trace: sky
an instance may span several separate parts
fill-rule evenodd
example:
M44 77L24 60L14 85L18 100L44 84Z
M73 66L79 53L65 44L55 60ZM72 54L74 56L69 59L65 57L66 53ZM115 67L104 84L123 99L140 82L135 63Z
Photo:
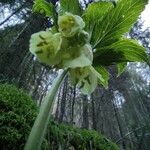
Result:
M142 13L141 15L143 22L144 20L143 29L147 29L145 28L150 27L150 0L149 0L149 4L147 5L145 9ZM1 21L8 17L9 14L10 16L10 13L8 9L5 9L4 12L4 16L2 15L0 15L0 22L3 22ZM17 22L15 17L13 17L8 21L12 24L19 22L18 21L17 19ZM3 28L3 26L0 26L0 28Z
M145 9L142 13L141 16L144 22L144 26L143 27L145 28L150 27L150 0L149 0L149 4L147 5Z

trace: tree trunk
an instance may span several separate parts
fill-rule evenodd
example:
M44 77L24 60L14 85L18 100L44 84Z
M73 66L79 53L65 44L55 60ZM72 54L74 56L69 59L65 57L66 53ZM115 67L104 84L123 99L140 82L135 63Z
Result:
M83 105L83 110L82 115L83 119L82 124L82 128L88 129L89 127L89 123L88 110L88 101L87 96L83 95L82 97Z

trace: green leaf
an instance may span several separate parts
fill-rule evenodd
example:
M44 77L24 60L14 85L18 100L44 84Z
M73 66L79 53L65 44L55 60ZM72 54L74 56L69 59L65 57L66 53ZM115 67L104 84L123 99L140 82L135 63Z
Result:
M62 15L63 14L66 12L67 12L77 15L81 15L82 14L82 10L80 4L78 0L60 0L60 3L61 9L59 13Z
M103 21L103 19L108 12L113 6L112 3L108 2L96 2L89 4L83 15L83 18L86 24L86 28L85 26L86 29L89 33L93 31L94 30L94 26L98 23L96 21L100 22L102 19Z
M113 43L115 39L120 39L122 35L129 31L132 26L138 18L138 17L144 9L145 5L147 4L148 0L118 0L116 7L111 7L108 12L107 12L103 18L101 17L99 17L95 20L98 20L95 25L93 31L92 35L91 42L94 46L94 48L100 47L112 44ZM93 13L94 17L92 18L96 18L98 12L102 9L96 9L96 6L95 7L95 13ZM99 5L99 3L94 3L96 4L94 5Z
M146 53L146 52L145 48L144 48L137 43L136 41L128 39L122 39L118 41L109 46L104 47L97 49L97 50L94 55L94 63L93 61L94 66L103 65L110 65L115 63L132 62L145 62L149 64L150 62L150 61Z
M103 80L99 79L99 82L97 83L102 84L106 89L108 87L109 73L103 66L99 65L100 66L95 67L95 70L102 76Z
M33 8L33 12L37 12L43 14L47 17L53 17L55 10L54 5L51 3L46 2L48 1L42 0L35 0L34 3Z
M91 66L90 68L93 73L98 77L98 83L102 85L106 88L108 87L109 74L108 71L102 66L100 65L96 67L95 68Z
M121 75L124 71L127 65L126 61L125 63L118 63L117 66L118 72L117 77Z
M113 9L113 5L109 2L110 3L106 2L95 2L90 4L89 4L83 15L83 17L85 21L88 25L93 25L94 22L98 20L99 21L103 19L104 17L108 12L112 7Z

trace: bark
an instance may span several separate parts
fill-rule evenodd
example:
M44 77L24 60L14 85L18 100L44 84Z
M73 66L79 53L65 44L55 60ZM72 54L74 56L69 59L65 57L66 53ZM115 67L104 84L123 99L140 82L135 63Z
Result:
M88 129L89 127L89 123L88 110L88 101L87 96L83 95L82 98L83 106L82 115L83 119L82 124L82 128Z
M76 86L74 86L73 91L73 95L71 107L71 124L74 124L74 108L76 96Z
M66 77L64 81L63 90L61 102L60 107L60 111L59 122L62 122L65 114L66 104L67 93L68 85L68 77Z
M95 101L93 93L91 96L92 101L91 99L92 107L92 128L95 130L97 130L97 124L96 120L95 107Z
M125 142L123 138L124 134L123 133L121 124L119 119L118 112L114 103L113 101L113 107L115 114L116 119L118 124L118 126L120 133L121 138L123 139L122 142L123 149L126 150L126 146Z

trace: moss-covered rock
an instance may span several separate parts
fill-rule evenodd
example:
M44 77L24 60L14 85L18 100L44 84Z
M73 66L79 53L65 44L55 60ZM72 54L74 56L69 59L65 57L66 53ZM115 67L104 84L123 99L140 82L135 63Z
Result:
M0 87L0 147L5 150L22 150L24 146L26 139L27 139L34 121L37 114L37 108L33 101L24 91L19 89L12 85L5 84L1 84Z
M22 150L24 146L30 132L32 126L37 115L37 110L38 110L32 99L25 93L21 90L12 85L5 84L1 84L0 87L0 145L1 149L6 150ZM100 134L95 131L82 129L75 127L63 124L59 124L51 119L46 137L43 142L41 150L56 150L60 149L65 150L91 150L89 149L98 150L118 150L118 147L112 142Z
M62 124L57 124L57 122L51 120L49 127L48 138L46 139L49 139L49 143L48 145L50 146L49 149L57 150L61 147L62 149L69 150L91 150L89 149L98 150L119 150L118 146L99 133L93 130L79 129L81 128L73 127L68 125Z

